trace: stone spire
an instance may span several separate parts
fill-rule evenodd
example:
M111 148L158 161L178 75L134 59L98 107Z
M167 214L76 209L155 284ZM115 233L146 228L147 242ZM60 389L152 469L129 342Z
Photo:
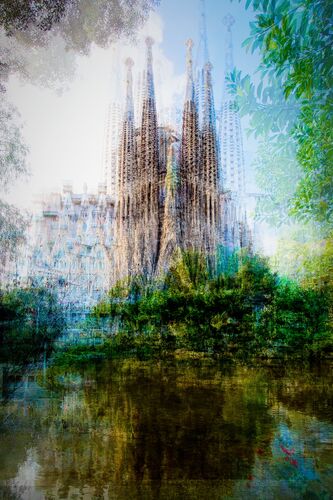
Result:
M160 238L159 211L159 163L158 130L154 86L152 49L153 41L149 36L146 40L146 67L144 75L142 108L140 134L138 153L138 163L139 167L138 174L135 178L134 183L136 214L135 258L137 270L150 275L155 271L159 254Z
M193 43L191 39L186 42L187 48L187 83L182 122L182 131L180 151L180 163L179 170L180 176L178 190L179 194L180 218L180 226L182 246L188 248L193 246L197 247L200 236L200 189L199 185L200 135L198 120L198 113L192 73L192 49Z
M118 152L122 119L121 104L120 106L119 97L121 88L118 67L119 69L119 56L113 48L112 55L110 73L110 81L112 76L113 85L110 84L110 99L106 113L105 122L105 126L103 142L102 165L103 174L102 175L103 182L107 185L107 191L113 200L116 200L118 195Z
M205 4L205 0L200 0L200 12L199 35L199 41L196 60L195 82L196 90L196 99L200 125L202 125L203 116L204 100L204 70L205 66L209 61L208 42L207 33Z
M211 72L212 66L208 61L204 68L204 91L203 114L203 120L201 134L201 159L200 163L202 170L201 176L203 179L203 199L204 221L205 221L203 234L204 250L210 253L214 253L216 246L217 229L219 225L218 208L217 203L218 191L219 159L214 101Z
M132 68L134 64L133 60L131 58L127 58L125 62L127 68L126 87L126 99L125 116L124 118L128 120L133 120L134 109L133 100L133 88L132 90L133 83L132 72Z
M193 41L192 39L188 39L186 43L187 50L186 63L187 68L187 73L186 92L185 101L194 101L194 91L193 70L193 64L192 55Z
M200 38L199 51L201 48L201 53L203 57L203 59L202 63L204 64L208 62L209 61L208 42L207 32L206 13L206 9L205 0L200 0L200 11L201 9L200 18Z
M152 64L152 53L153 39L149 37L146 40L146 67L144 77L144 87L142 107L141 128L140 153L140 171L142 176L146 171L147 175L147 179L155 176L158 172L158 147L157 124L157 118L155 98L153 73Z
M246 214L245 201L244 203L245 180L244 155L241 122L235 97L228 90L228 84L226 77L234 68L232 33L232 27L235 22L234 18L229 14L224 17L223 22L226 28L225 39L225 75L223 87L222 107L220 132L221 156L221 170L223 179L224 195L222 230L222 242L225 249L230 252L236 248L243 247L251 248L250 234Z
M203 115L203 127L211 127L216 128L216 122L214 100L213 92L212 79L212 66L210 62L207 62L204 67L204 92Z
M146 45L146 67L144 75L144 98L149 99L147 98L153 99L155 98L154 85L153 70L152 61L153 63L152 49L154 42L153 38L147 37L145 41Z
M167 153L167 171L165 181L165 187L166 193L165 198L161 245L158 268L158 272L166 272L168 269L172 258L178 246L180 232L178 215L179 211L177 192L177 162L179 154L177 142L169 142Z
M223 18L223 22L227 29L225 41L225 71L228 72L232 71L234 67L233 56L233 50L232 33L231 29L234 24L235 24L235 20L232 15L229 13Z
M133 180L137 174L137 163L136 142L134 122L133 100L132 91L132 72L133 62L130 58L126 60L127 73L126 78L126 100L122 124L118 163L119 167L118 178L118 197L116 215L116 231L117 245L115 259L118 277L125 277L132 268L132 231L135 215L133 197Z
M227 89L226 78L224 81L222 103L221 144L221 164L223 175L225 182L225 188L241 196L244 190L245 175L244 168L244 156L241 124L237 106L234 96L230 95ZM225 46L225 76L234 69L233 53L232 34L231 28L235 22L234 18L229 14L224 17L223 23L226 27Z

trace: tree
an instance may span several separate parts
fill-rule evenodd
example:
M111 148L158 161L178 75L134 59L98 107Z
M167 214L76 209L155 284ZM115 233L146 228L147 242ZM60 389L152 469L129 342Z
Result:
M71 74L75 67L75 53L88 54L93 44L104 48L122 37L133 39L138 29L147 18L151 9L158 4L159 0L81 0L0 0L0 39L1 43L0 56L0 79L3 83L11 73L17 73L23 78L46 85L62 84Z
M3 99L0 104L0 192L4 193L8 190L13 181L18 177L27 174L27 166L26 161L27 149L22 140L20 128L17 125L17 111ZM13 256L19 244L24 238L24 234L27 222L27 218L22 215L18 209L1 200L0 201L0 264L4 264L6 259Z
M280 163L285 175L290 170L297 179L295 193L286 192L285 200L288 210L288 214L300 220L320 224L325 234L329 233L333 222L333 196L332 155L333 133L332 129L333 75L333 56L331 50L333 39L330 20L331 14L331 2L327 0L247 0L246 7L252 6L256 14L256 20L250 24L251 34L244 44L253 51L259 49L261 56L259 71L261 81L256 89L248 76L243 77L239 72L234 72L230 77L230 87L238 97L239 106L243 113L250 114L252 131L261 136L264 144L270 141L270 156ZM286 139L295 150L295 154L290 154L286 157ZM262 184L266 191L272 190L268 175ZM285 188L282 184L271 195L272 200ZM265 159L259 155L258 161L265 165Z

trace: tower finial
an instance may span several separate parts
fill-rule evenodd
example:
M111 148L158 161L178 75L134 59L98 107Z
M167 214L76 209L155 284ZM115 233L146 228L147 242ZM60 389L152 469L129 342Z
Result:
M224 15L223 22L225 26L227 26L228 31L230 31L232 26L235 24L235 20L233 16L229 13L225 16Z
M192 39L188 39L186 42L187 51L186 56L187 73L186 92L185 101L194 101L194 85L193 78L192 57L192 49L194 44Z
M154 39L152 37L148 36L145 40L146 46L146 60L145 83L145 87L144 94L146 98L153 98L154 96L153 70L152 63L152 47L154 43Z
M235 24L235 20L233 16L229 13L223 18L223 23L227 28L227 30L225 40L225 74L229 73L234 69L233 54L232 29L231 31L231 27Z
M212 64L208 61L204 66L204 92L203 115L203 124L207 126L211 126L215 129L215 113L213 93L212 82Z
M152 64L152 47L154 44L154 40L152 37L148 36L145 40L147 52L147 65Z
M194 43L192 39L187 39L186 43L185 44L188 50L188 52L191 51L194 45Z
M129 57L125 60L125 64L129 70L131 68L134 66L134 62L132 58Z
M147 38L146 36L145 42L147 47L152 47L152 46L154 43L154 39L152 37L148 36Z
M125 59L125 64L127 68L126 85L126 108L125 110L126 118L129 119L133 118L133 104L132 83L132 68L134 64L134 61L130 58Z
M206 9L205 0L200 0L201 15L200 20L200 44L202 44L202 47L204 59L205 64L209 59L208 48L207 34L206 13Z

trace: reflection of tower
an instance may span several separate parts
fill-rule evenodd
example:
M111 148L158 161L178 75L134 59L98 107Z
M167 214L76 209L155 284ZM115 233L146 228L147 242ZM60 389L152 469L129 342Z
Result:
M225 78L223 92L221 134L221 162L225 188L235 193L241 198L244 193L245 178L244 165L244 155L243 148L241 124L236 102L234 96L231 96L227 89L227 84L226 77L234 68L232 35L231 28L235 21L229 13L224 19L224 23L227 29L225 44Z

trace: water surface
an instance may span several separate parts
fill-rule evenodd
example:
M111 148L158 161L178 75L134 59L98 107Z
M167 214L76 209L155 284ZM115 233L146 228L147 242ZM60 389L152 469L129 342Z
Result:
M87 368L60 369L56 367L15 374L3 365L2 378L0 479L2 498L44 499L143 499L300 498L319 499L332 498L333 486L333 413L332 365L326 363L320 366L292 366L284 365L247 367L241 366L227 367L212 361L151 361L122 360L95 364Z

